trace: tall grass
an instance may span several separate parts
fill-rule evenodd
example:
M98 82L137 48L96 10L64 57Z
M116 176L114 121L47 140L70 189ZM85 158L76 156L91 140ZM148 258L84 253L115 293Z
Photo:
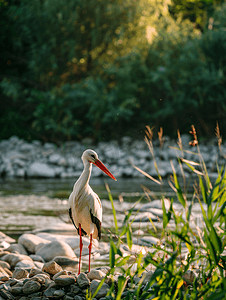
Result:
M131 250L133 244L132 221L131 217L134 207L126 214L122 228L118 228L115 209L109 187L107 188L113 209L116 231L118 235L117 243L110 238L110 248L109 261L111 269L99 286L95 294L91 298L95 296L107 277L112 277L112 285L105 299L123 299L128 300L137 299L141 300L148 299L158 300L189 299L202 299L217 300L226 299L226 254L224 250L226 246L226 173L223 167L218 172L218 176L215 182L211 183L205 164L200 153L197 136L193 126L191 132L193 139L191 143L195 147L198 162L184 160L183 151L179 133L178 152L182 154L178 159L182 176L184 166L189 167L195 178L193 195L191 201L187 201L185 177L182 189L178 175L173 164L171 185L178 200L183 205L183 211L179 214L174 208L174 201L172 197L168 210L162 196L162 203L163 217L161 237L162 244L152 246L152 251L145 255L141 253L137 254L134 262L130 263L130 255L124 256L121 250L121 244L126 243ZM194 202L198 202L201 208L202 216L195 228L191 224L191 218ZM153 154L150 129L145 140ZM143 283L147 274L146 270L154 270L145 285ZM116 270L120 272L116 285L113 279ZM184 258L182 250L185 246L188 250L188 254ZM161 184L161 177L157 169L158 179L154 181ZM149 235L155 235L155 231L149 230ZM169 226L169 222L174 223L174 227ZM219 127L217 133L220 138ZM195 270L197 275L193 276Z

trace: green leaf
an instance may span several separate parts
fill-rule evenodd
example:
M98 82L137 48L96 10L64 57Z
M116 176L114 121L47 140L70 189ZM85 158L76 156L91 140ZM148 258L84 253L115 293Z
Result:
M204 227L204 231L205 241L207 245L208 250L209 250L211 260L214 262L215 266L217 266L218 262L218 261L215 250L214 249L213 245L210 239L209 238L209 237L205 228Z
M114 268L115 264L115 255L117 252L116 246L114 244L112 240L110 240L110 251L109 255L110 267L113 268Z
M163 228L165 229L169 221L168 216L166 211L164 199L162 199L162 203L163 217Z
M179 290L183 284L185 282L183 281L185 280L181 279L177 282L176 289L176 290L172 298L171 297L172 300L176 299L177 295L179 291Z
M211 226L210 222L207 218L206 213L204 209L201 200L200 202L200 198L199 200L198 198L199 202L202 212L203 217L207 227L210 232Z
M210 235L211 241L216 252L218 252L219 255L222 251L222 244L221 240L217 234L215 229L211 223L211 226Z
M118 280L117 284L118 286L118 290L116 298L116 300L121 300L121 297L122 293L124 290L126 286L127 282L127 278L125 276L121 275L119 277L118 275Z
M128 224L126 233L127 239L127 244L128 244L130 251L131 249L133 244L132 239L132 231L131 226L132 225Z
M211 196L211 200L212 202L216 200L219 196L219 191L221 179L221 173L220 173L217 178L215 182L214 186L212 190Z
M116 267L120 267L125 265L128 261L130 258L130 256L128 256L121 258L120 256L116 261Z
M207 199L206 190L203 183L201 176L199 176L199 182L201 190L204 203L207 204Z
M191 202L191 203L188 208L186 216L187 221L189 222L191 214L192 208L192 207L194 203L193 198Z
M185 199L179 183L175 170L175 169L172 162L171 163L171 164L173 172L173 176L176 190L177 190L177 195L178 199L185 209L186 205L186 201Z

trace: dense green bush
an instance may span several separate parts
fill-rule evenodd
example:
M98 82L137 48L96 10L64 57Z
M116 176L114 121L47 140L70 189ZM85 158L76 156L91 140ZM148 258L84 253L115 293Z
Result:
M225 5L216 8L215 12L207 23L208 29L203 29L203 33L198 32L189 21L178 18L175 11L172 19L164 4L144 0L133 2L108 0L104 5L101 1L56 1L54 5L47 1L30 1L24 0L19 3L15 0L9 3L2 0L0 7L1 22L3 30L0 41L2 46L2 64L0 82L1 107L0 114L0 139L7 138L15 134L24 139L58 140L79 139L89 136L95 140L118 138L124 135L139 135L147 124L158 127L162 126L166 134L174 136L178 128L183 132L188 131L191 124L195 124L198 131L203 137L213 133L217 120L225 137L226 89L225 68L226 64ZM147 36L147 28L151 29L152 35Z

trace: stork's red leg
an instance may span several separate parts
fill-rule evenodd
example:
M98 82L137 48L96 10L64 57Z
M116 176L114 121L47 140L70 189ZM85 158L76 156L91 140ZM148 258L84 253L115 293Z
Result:
M92 234L90 234L90 243L88 249L89 247L89 273L90 271L90 266L91 260L91 256L92 242Z
M81 268L81 258L83 245L82 240L82 236L81 225L79 222L79 228L80 242L80 250L79 263L79 267L78 276L80 274Z

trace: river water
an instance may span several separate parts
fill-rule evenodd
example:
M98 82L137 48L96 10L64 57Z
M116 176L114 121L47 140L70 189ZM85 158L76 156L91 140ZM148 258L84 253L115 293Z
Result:
M101 199L107 199L108 195L105 184L108 183L112 195L114 199L118 199L119 196L121 196L127 201L132 201L144 195L144 191L143 187L146 187L150 192L151 197L155 198L155 197L159 198L163 195L170 198L170 197L175 196L175 193L169 185L168 181L164 179L163 184L159 185L151 180L146 178L120 178L116 181L111 180L110 178L104 177L98 178L91 178L90 184L94 191L99 195ZM6 178L4 179L0 179L0 195L2 196L23 194L26 195L32 194L39 195L44 195L49 197L58 198L64 199L68 197L73 188L74 183L77 179L68 178L58 179L24 179Z

